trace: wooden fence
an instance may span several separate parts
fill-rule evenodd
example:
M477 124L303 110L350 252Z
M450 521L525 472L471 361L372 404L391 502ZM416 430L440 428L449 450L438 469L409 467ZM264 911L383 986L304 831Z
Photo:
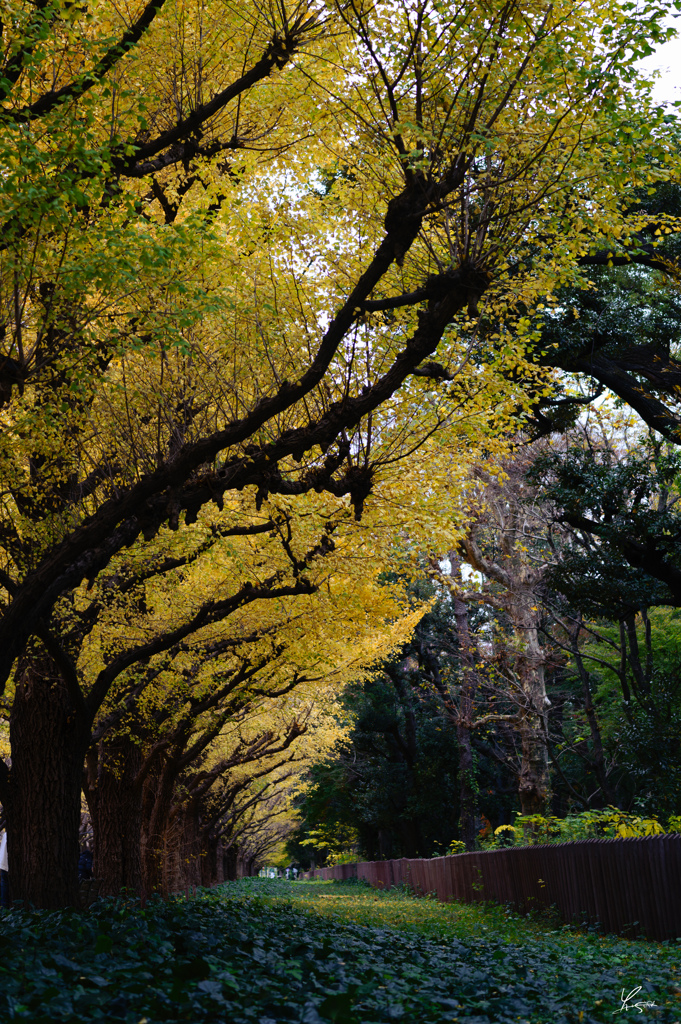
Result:
M440 901L460 900L466 902L489 900L511 905L522 912L554 905L564 921L598 923L604 931L659 940L681 937L681 833L643 838L592 840L461 854L430 859L406 859L345 864L313 871L313 877L327 879L363 878L374 886L386 888L405 884L419 894L434 892Z

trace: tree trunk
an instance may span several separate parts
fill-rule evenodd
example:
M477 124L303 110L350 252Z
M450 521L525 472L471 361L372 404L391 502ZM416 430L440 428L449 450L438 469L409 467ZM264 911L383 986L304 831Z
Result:
M143 886L146 893L159 892L165 895L183 890L189 885L201 885L199 826L196 809L175 802L178 773L175 761L169 758L158 773L148 775L143 788L142 813L142 866Z
M632 669L633 675L638 691L643 694L649 693L650 687L649 682L644 673L641 663L636 624L636 613L630 612L624 618L629 644L629 663Z
M224 869L223 867L225 881L233 881L237 879L238 851L236 844L232 844L228 848L224 850L223 859Z
M163 784L167 781L161 771L148 774L143 786L142 803L142 836L141 849L142 871L142 884L145 892L149 894L155 892L162 893L164 886L164 863L173 844L173 836L169 834L168 822L173 788Z
M200 825L196 806L191 803L177 808L173 811L172 821L177 823L180 839L178 848L179 856L179 886L174 891L182 890L189 886L197 886L203 884L203 851L201 841Z
M17 672L17 688L10 719L10 737L12 753L7 829L9 866L13 898L38 908L53 909L78 905L78 885L79 834L83 764L90 734L83 714L76 711L66 685L54 663L46 656L25 662Z
M459 753L458 767L460 802L460 814L459 823L460 839L465 845L466 851L474 851L476 843L476 825L477 797L478 791L474 757L471 740L471 731L465 723L459 722L456 728Z
M98 751L92 751L88 757L87 786L86 790L94 831L94 854L93 875L102 880L102 891L115 896L123 887L139 893L142 888L141 841L142 821L141 791L136 782L142 759L140 747L123 736L101 746Z
M474 653L470 634L467 604L454 594L453 599L453 608L456 622L462 678L462 684L456 726L459 755L458 769L460 802L459 831L461 840L465 845L466 851L474 851L476 843L476 820L478 800L478 789L471 737L474 709L474 693L475 681ZM460 564L453 553L449 553L453 576L455 567L460 581Z
M205 887L211 887L224 881L223 864L223 848L222 839L212 835L203 828L200 833L201 857L200 865L201 885Z
M546 815L549 801L549 780L547 751L536 722L537 716L530 712L522 714L520 727L521 749L521 766L519 792L522 815Z
M519 790L522 815L546 815L550 797L550 780L548 754L546 739L546 711L548 703L545 686L544 659L538 635L537 610L534 606L534 595L530 590L514 596L510 609L516 641L515 667L522 694L519 711L519 729L521 744L521 764Z
M593 761L595 774L605 801L608 805L614 803L615 797L611 789L607 773L600 726L592 700L590 675L586 669L575 638L573 645L573 653L578 669L582 683L584 696L584 706L590 730L593 750Z

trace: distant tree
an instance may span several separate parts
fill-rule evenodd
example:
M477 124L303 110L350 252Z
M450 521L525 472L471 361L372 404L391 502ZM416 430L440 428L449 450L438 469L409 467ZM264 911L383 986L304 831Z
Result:
M333 758L314 766L302 809L305 830L318 830L321 851L326 834L331 840L339 826L353 830L358 853L363 859L429 856L445 851L457 834L458 816L457 770L458 756L455 732L446 728L432 700L420 693L411 669L403 662L388 666L385 672L349 689L345 700L354 720L348 736Z
M554 647L560 647L569 655L561 671L554 674L549 690L552 702L549 732L557 810L575 806L586 809L612 804L626 810L634 808L663 816L677 812L681 758L679 748L681 637L677 623L670 617L679 614L646 609L634 618L634 632L620 620L585 620L564 610L555 614L550 638Z
M567 392L536 403L535 426L543 432L561 428L578 414L581 407L608 391L636 413L647 426L675 446L681 442L681 411L678 398L681 369L677 348L681 337L681 304L676 286L676 264L680 249L678 237L672 229L673 219L681 214L681 185L675 179L646 190L645 194L632 190L621 197L631 210L646 209L651 221L638 234L641 251L639 261L633 266L623 246L616 241L599 268L592 260L587 287L562 287L531 316L537 335L535 357L542 365L555 367L583 381L583 396Z
M421 598L428 591L437 600L416 626L412 640L374 676L347 689L344 700L349 718L349 732L338 748L310 770L310 781L300 808L302 823L289 848L300 858L313 851L320 858L355 847L359 854L369 859L396 856L431 856L444 853L454 840L474 849L482 819L505 824L518 808L519 753L515 747L512 726L489 699L492 693L498 698L501 691L482 673L472 682L466 676L472 646L481 618L476 604L471 611L469 647L464 659L457 627L461 613L449 592L422 580L412 585ZM310 832L315 844L311 847L301 846Z
M678 449L618 414L586 417L579 426L547 448L535 464L531 475L562 538L544 569L551 625L545 635L570 658L561 682L552 694L553 759L566 795L585 806L606 802L628 807L636 797L653 811L657 789L661 805L669 805L669 780L677 777L674 734L678 718L678 676L681 652L668 612L654 610L679 605ZM655 733L659 736L659 763L653 752ZM559 707L571 709L565 716Z

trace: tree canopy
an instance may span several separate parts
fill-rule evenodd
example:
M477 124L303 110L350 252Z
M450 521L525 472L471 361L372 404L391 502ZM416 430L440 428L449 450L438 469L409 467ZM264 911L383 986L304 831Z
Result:
M666 35L663 3L634 8L606 1L454 7L439 0L241 4L152 0L121 9L106 4L10 0L3 9L0 81L0 378L1 570L0 675L10 719L11 766L0 764L0 797L6 808L17 892L23 899L72 903L82 767L100 714L112 713L116 700L141 696L142 676L159 668L153 659L195 642L206 657L221 643L222 672L231 658L269 670L292 644L299 602L327 590L329 610L345 585L333 559L370 556L362 570L374 588L379 553L404 559L434 529L447 543L461 526L467 461L488 456L504 423L554 387L554 378L531 351L538 338L530 313L548 293L587 282L588 267L623 261L668 268L670 257L658 242L676 225L672 214L631 199L659 189L673 174L675 133L634 64ZM357 574L345 592L351 609L335 636L321 626L324 604L316 605L318 636L331 647L354 642L352 601L364 607ZM57 821L61 840L50 846L42 837ZM290 663L316 661L315 644ZM225 619L236 624L229 640L219 633ZM35 778L53 780L37 800Z

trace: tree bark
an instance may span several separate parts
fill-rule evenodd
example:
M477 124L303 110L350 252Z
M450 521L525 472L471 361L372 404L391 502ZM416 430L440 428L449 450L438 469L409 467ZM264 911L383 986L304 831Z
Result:
M149 893L156 892L168 895L202 883L201 859L203 854L198 809L192 801L188 804L177 798L176 788L178 777L177 765L174 759L169 758L158 773L149 775L145 781L142 805L142 873L144 890Z
M145 892L150 894L154 892L160 893L164 892L164 878L167 874L168 859L178 837L169 831L169 818L172 799L172 784L163 770L148 774L143 786L141 859L142 863L142 882Z
M232 844L224 850L223 857L223 871L225 881L233 881L237 879L238 855L238 850L236 844Z
M476 844L477 781L471 738L471 729L461 721L456 728L459 753L458 765L460 800L460 839L465 845L466 851L474 851Z
M459 756L458 766L460 807L460 840L464 842L466 851L474 851L476 843L476 819L478 799L478 790L471 736L474 710L473 706L474 684L474 657L470 634L467 605L457 596L453 594L453 609L456 623L462 674L462 682L456 728ZM455 555L450 553L450 561L452 565L452 575L454 575ZM460 564L457 559L456 566L460 581Z
M10 735L12 754L7 814L8 854L13 898L42 909L54 909L78 905L78 870L82 772L90 734L84 711L75 708L67 685L53 661L45 655L24 660L18 669L16 692L10 719Z
M647 694L650 689L649 682L644 674L640 658L640 653L636 625L636 613L630 612L624 618L629 644L629 663L632 669L634 679L639 693L643 694Z
M184 889L188 886L197 886L203 884L203 869L204 853L197 807L192 803L180 805L173 813L171 817L172 824L176 821L179 835L177 877L180 885L169 891L176 891Z
M521 763L519 789L522 815L546 815L550 797L550 781L548 751L546 742L547 726L546 718L547 698L545 685L544 658L539 639L537 610L534 606L535 597L532 590L519 587L515 594L510 596L509 610L516 639L515 670L522 692L519 709L521 750Z
M219 866L221 859L220 840L212 835L207 836L203 832L202 844L203 848L200 864L201 885L205 887L211 887L221 881Z
M94 854L93 875L102 880L102 892L116 896L124 887L138 893L142 890L141 840L142 832L142 794L136 780L142 760L140 747L125 736L101 744L99 750L89 752L86 776L86 791L94 832Z

